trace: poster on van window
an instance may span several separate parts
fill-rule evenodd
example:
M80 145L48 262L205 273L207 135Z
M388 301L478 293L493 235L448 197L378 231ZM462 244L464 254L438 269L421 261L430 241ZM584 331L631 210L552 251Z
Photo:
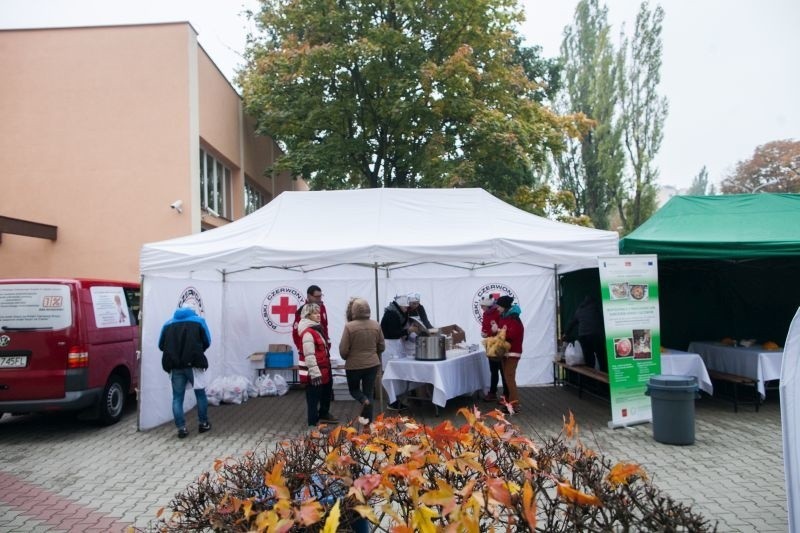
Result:
M72 322L72 311L70 293L70 287L62 284L5 283L0 285L0 326L8 330L17 329L50 329L54 330L63 329L70 326Z
M127 305L124 293L122 287L98 286L94 286L90 288L96 324L98 328L104 328L126 326L130 325L129 311Z
M653 255L631 255L627 256L602 257L598 258L605 330L612 417L609 427L620 427L652 421L651 398L645 394L650 376L660 374L660 329L657 257Z

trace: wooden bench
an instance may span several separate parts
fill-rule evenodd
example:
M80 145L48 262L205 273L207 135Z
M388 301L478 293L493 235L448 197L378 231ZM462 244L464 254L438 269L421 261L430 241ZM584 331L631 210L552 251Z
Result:
M575 386L578 390L579 397L581 397L584 390L585 380L592 382L600 383L608 386L609 382L607 374L586 365L567 365L564 361L558 360L553 361L553 368L554 386L563 385ZM577 379L577 384L572 380L568 379L570 375L574 375Z
M738 413L738 405L740 401L738 391L740 386L752 388L753 392L753 402L757 413L759 410L761 398L757 386L756 380L748 377L708 369L708 373L712 382L721 382L731 384L733 389L733 393L731 398L734 404L734 411ZM718 395L719 389L715 386L715 396L725 397L723 395Z

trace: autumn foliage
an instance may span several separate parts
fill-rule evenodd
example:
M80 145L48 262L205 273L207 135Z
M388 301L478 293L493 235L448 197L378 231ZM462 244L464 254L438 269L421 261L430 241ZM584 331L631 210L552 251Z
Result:
M312 431L301 439L282 442L273 449L216 461L212 472L205 473L175 498L151 525L150 531L231 531L296 532L377 531L391 533L431 532L572 531L716 531L709 521L657 490L640 466L632 463L611 463L582 444L572 415L566 418L562 434L538 444L522 434L497 409L487 413L463 408L459 412L467 421L459 428L447 420L432 428L405 417L379 417L366 429L340 425L327 433Z

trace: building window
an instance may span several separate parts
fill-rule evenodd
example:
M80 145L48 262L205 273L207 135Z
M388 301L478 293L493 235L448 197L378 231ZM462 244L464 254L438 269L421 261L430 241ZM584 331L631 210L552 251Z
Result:
M232 219L231 188L231 170L209 153L201 148L200 153L200 168L201 206L212 214L224 218Z
M246 178L244 193L245 195L244 199L245 215L249 215L265 205L268 201L267 196L257 185L248 178Z

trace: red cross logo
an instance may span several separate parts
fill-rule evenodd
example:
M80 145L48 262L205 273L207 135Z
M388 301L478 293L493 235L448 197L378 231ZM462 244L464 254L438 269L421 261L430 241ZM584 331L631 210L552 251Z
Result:
M295 313L297 310L297 305L290 304L288 296L280 296L279 303L278 305L272 305L270 309L271 313L279 316L279 320L281 324L289 323L290 317L293 322Z

